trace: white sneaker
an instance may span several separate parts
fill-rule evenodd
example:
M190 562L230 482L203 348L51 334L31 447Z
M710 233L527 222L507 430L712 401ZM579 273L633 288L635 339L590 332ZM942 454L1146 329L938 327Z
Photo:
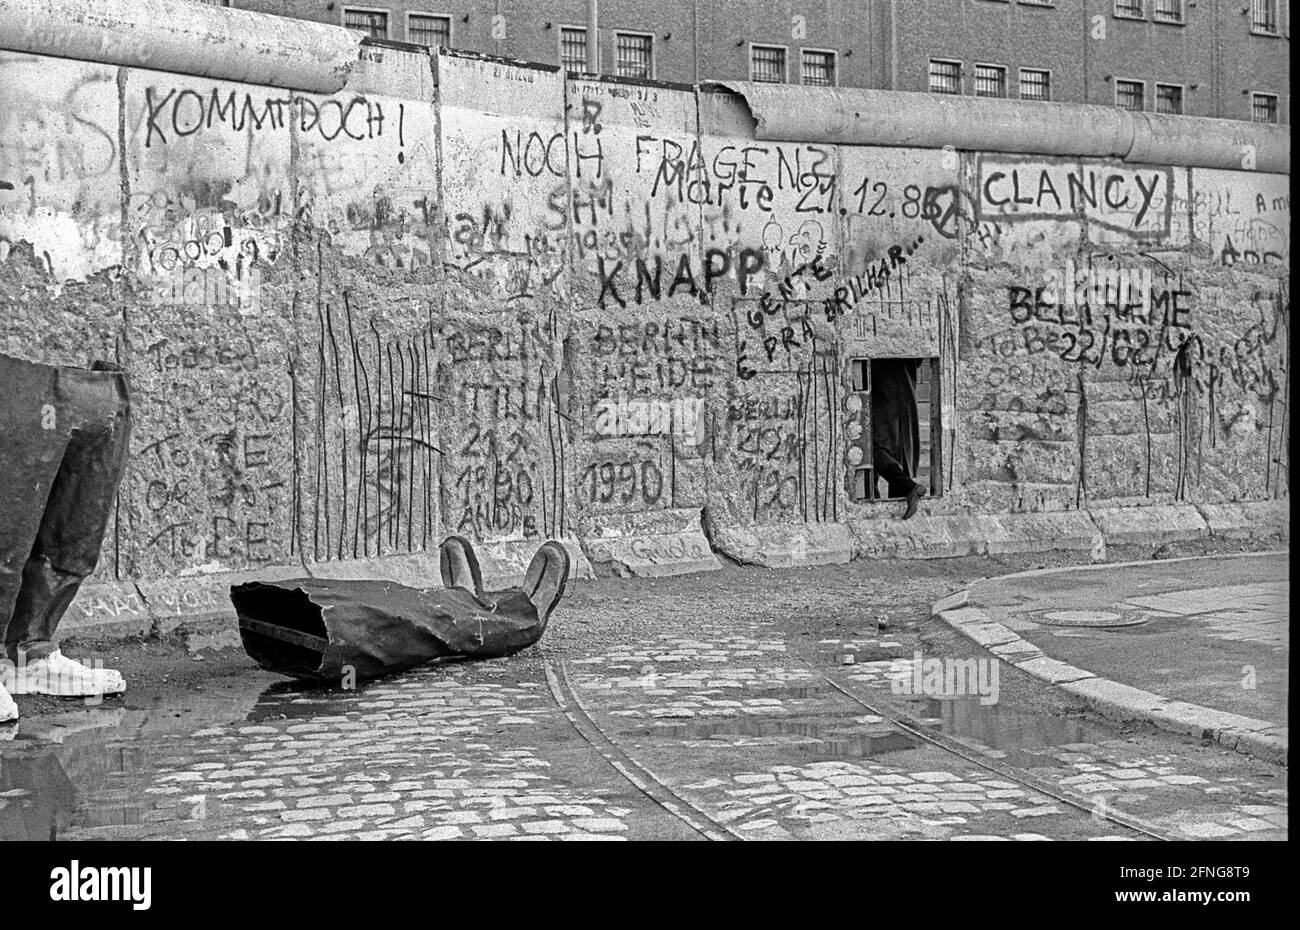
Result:
M86 697L122 693L125 689L125 683L120 673L114 670L88 667L62 655L58 649L46 656L18 666L8 662L0 663L0 684L16 695L41 694L65 697Z
M6 723L12 721L17 720L19 715L17 706L8 692L2 683L0 683L0 723Z

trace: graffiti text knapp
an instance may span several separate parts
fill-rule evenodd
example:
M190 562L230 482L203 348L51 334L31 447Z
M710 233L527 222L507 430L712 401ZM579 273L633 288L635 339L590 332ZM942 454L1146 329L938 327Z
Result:
M999 160L981 159L979 176L979 219L1000 222L1085 218L1106 228L1142 237L1163 236L1169 233L1173 172L1166 168L1131 168L1124 166L1082 166L1077 162Z

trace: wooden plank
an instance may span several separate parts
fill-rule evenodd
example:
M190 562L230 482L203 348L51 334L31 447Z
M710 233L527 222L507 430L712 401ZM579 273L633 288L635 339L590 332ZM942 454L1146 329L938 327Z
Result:
M930 418L929 422L930 446L928 452L929 468L927 469L930 487L929 491L932 496L941 496L945 493L943 467L943 425L941 421L942 411L942 376L939 358L932 358L924 367L928 367Z

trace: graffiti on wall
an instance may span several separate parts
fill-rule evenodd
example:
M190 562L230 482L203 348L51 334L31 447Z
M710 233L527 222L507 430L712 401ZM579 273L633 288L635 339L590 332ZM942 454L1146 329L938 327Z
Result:
M947 508L1054 509L1128 495L1196 501L1287 494L1289 478L1289 180L1283 176L1122 164L1106 160L930 153L743 138L719 102L707 111L689 90L570 80L540 71L479 62L440 70L440 106L371 93L322 96L62 62L28 78L0 133L0 275L15 276L13 246L28 242L50 282L76 282L112 268L126 283L110 291L144 401L127 513L143 534L150 567L272 565L290 553L324 561L422 550L448 530L497 539L566 533L575 514L636 514L706 505L744 523L819 522L884 512L844 500L846 369L849 357L938 356ZM65 344L85 337L68 310L50 310ZM36 344L27 319L5 322L5 344Z
M397 551L420 551L439 541L438 496L442 451L438 435L440 398L436 375L437 353L428 326L409 334L382 334L365 307L344 291L339 307L328 301L316 306L316 339L314 358L305 358L304 373L316 381L303 387L310 398L311 429L318 441L306 450L305 474L312 485L299 491L314 504L300 533L310 559L323 560L366 557Z
M977 220L991 220L1003 224L1082 219L1089 224L1137 239L1164 239L1170 232L1174 177L1171 169L1091 164L1062 160L1039 160L980 157L977 167L978 209Z

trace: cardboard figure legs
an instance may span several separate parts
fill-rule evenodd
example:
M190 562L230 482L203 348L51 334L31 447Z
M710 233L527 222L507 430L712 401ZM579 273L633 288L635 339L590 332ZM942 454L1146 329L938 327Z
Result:
M0 689L16 694L38 693L65 696L85 696L121 692L126 686L117 671L90 668L63 656L54 642L54 632L82 583L94 571L128 453L130 425L129 385L124 371L111 363L95 362L90 369L48 366L0 355L0 392L6 400L0 407L0 485L0 623L4 652L0 660ZM14 712L6 694L0 698L0 719Z
M458 536L450 536L439 547L440 574L445 588L461 588L474 594L477 598L482 599L486 596L483 587L481 568L471 545L465 538Z
M468 540L453 535L440 545L439 562L444 587L416 589L392 582L313 579L245 583L230 588L245 649L262 667L291 677L326 682L372 678L405 670L437 659L506 657L538 641L564 592L570 569L569 554L558 541L543 543L529 565L522 586L494 592L483 592L480 565Z

